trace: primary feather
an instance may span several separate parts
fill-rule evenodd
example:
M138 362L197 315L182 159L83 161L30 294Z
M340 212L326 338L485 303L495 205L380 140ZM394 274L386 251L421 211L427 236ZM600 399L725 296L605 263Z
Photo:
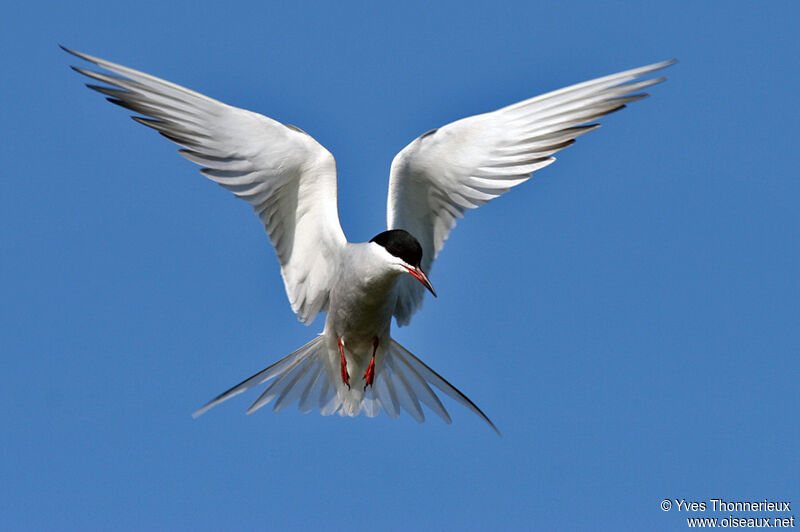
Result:
M398 153L391 164L387 210L387 228L392 229L405 229L419 240L423 248L423 270L429 273L433 262L457 221L466 211L484 204L529 179L533 173L555 161L554 153L571 145L577 137L597 128L599 124L586 123L622 108L628 103L648 95L634 93L664 80L660 78L631 82L642 76L671 65L675 61L665 61L578 84L526 100L491 112L462 119L420 136ZM412 315L421 307L425 289L409 279L401 278L398 282L395 316L399 325L409 324Z
M327 309L329 286L338 266L338 256L346 242L338 217L335 162L333 156L309 135L292 126L287 126L262 115L228 105L161 79L102 59L64 48L68 52L116 74L111 75L73 67L78 72L110 86L87 84L91 88L108 96L109 101L144 115L132 117L138 122L157 130L165 137L184 148L178 152L188 160L203 166L201 173L249 203L260 219L277 254L287 294L293 310L304 323L310 323L319 312Z

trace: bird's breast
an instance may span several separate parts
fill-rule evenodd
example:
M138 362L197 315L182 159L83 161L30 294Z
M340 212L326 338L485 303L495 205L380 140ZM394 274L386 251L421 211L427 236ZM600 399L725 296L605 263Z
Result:
M340 284L337 290L332 293L326 326L353 347L362 343L370 345L375 337L381 338L388 335L396 299L394 288L396 275L379 277L363 277L351 278Z

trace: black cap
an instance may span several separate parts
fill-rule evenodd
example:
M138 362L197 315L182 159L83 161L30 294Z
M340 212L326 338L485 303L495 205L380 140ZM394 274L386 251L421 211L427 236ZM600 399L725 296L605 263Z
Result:
M369 242L374 242L384 247L388 252L415 267L419 266L422 256L422 248L419 242L411 234L404 230L400 229L393 229L381 233L372 238Z

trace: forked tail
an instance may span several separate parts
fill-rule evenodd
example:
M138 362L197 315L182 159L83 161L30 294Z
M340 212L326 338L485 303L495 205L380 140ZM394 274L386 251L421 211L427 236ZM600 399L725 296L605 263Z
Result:
M247 410L248 415L274 400L273 410L279 412L298 400L298 409L305 414L317 407L322 415L338 414L354 416L362 412L369 417L376 416L382 409L391 417L396 419L403 409L421 424L425 419L422 403L449 424L452 420L433 387L447 395L476 414L500 434L489 418L467 397L419 359L392 339L372 384L363 394L355 387L350 391L339 385L338 377L326 362L328 355L325 338L322 334L296 351L218 396L193 414L194 419L214 406L265 382L274 379ZM343 408L344 401L351 398L344 394L359 394L360 402L358 408Z

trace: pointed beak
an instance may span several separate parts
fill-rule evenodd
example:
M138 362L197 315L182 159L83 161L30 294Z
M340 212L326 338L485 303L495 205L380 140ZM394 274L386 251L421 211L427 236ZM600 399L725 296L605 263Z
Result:
M432 293L434 297L438 297L434 289L427 276L419 266L413 269L407 268L409 274L413 276L419 281Z

